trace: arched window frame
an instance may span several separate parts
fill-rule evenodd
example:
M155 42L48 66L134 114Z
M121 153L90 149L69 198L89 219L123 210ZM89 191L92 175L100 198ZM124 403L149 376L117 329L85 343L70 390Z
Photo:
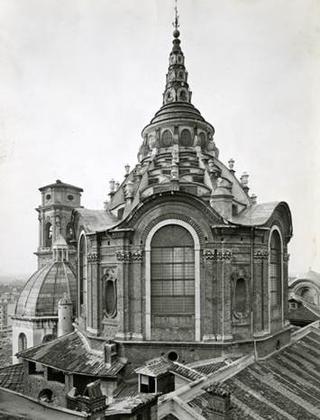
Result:
M173 135L171 130L166 128L161 134L161 146L164 147L168 147L172 146L173 142Z
M145 320L146 339L151 340L151 242L154 235L160 228L169 225L178 225L184 227L191 235L194 241L195 263L195 341L200 341L201 328L200 321L200 255L200 243L199 238L194 228L189 224L178 219L168 219L158 223L158 224L151 229L146 239L145 247L146 265L146 289Z
M249 291L249 277L244 269L238 269L233 273L231 277L232 287L232 308L233 322L237 323L248 322L248 316L250 312ZM243 281L244 288L243 291L244 307L244 311L240 311L236 309L238 309L237 292L238 282Z
M107 318L115 318L117 314L117 286L116 267L109 267L105 270L105 274L102 278L103 291L102 289L103 301L103 315ZM112 285L113 289L112 293L113 293L114 302L113 303L113 308L112 308L108 310L107 300L108 298L107 292L108 290L108 285Z
M281 307L281 320L283 326L284 320L284 306L283 302L284 292L284 286L283 275L284 271L283 256L284 251L283 250L283 240L281 231L278 226L274 225L270 231L268 245L269 254L268 263L268 289L269 311L269 333L271 330L272 316L272 312L273 306L271 302L271 242L273 234L276 230L279 235L280 241L280 268L281 272L280 274L281 288L280 286L281 292L281 299L280 303Z
M86 314L87 307L88 277L87 251L87 239L85 233L82 231L79 237L78 244L78 317ZM82 241L84 242L84 256L81 255ZM83 261L83 268L80 266ZM85 313L82 312L84 307Z
M53 231L53 227L51 222L49 220L45 225L45 247L50 248L52 245L53 237L52 239Z
M65 236L67 240L67 242L69 242L74 239L74 232L73 223L71 222L69 222L66 227L66 236Z
M180 135L180 142L179 142L182 147L192 147L193 143L193 137L191 132L189 128L185 128L185 127L181 130ZM190 142L190 144L186 144ZM185 141L188 140L187 142Z
M18 337L18 350L19 352L24 350L27 349L27 338L25 333L21 332L20 333Z

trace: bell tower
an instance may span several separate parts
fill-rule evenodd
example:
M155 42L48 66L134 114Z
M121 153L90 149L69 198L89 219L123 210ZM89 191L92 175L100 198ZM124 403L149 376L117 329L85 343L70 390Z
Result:
M70 262L73 263L76 253L76 251L72 243L74 236L73 226L71 222L72 209L81 207L81 194L83 191L81 188L65 183L57 179L55 183L39 188L41 195L41 205L36 209L39 214L39 244L37 252L35 253L38 257L38 268L40 268L52 260L52 245L60 235L65 239L69 246L69 254Z

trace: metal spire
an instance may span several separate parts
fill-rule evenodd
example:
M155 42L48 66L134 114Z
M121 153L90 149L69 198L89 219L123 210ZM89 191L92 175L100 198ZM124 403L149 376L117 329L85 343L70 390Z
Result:
M175 8L174 6L175 14L175 18L173 23L172 23L175 29L175 30L179 30L178 29L180 25L179 22L179 18L178 9L177 0L175 0Z

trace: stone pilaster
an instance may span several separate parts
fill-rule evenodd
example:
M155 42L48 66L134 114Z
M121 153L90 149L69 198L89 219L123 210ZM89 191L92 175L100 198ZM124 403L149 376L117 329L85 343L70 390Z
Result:
M263 333L267 328L268 326L266 317L265 308L267 305L266 294L269 293L265 290L268 288L268 284L265 280L265 265L267 265L268 259L268 251L265 249L255 249L253 253L253 282L252 284L253 288L252 292L253 312L253 331L254 335L258 335Z
M99 266L100 260L99 254L95 246L87 256L88 266L88 297L87 295L88 308L87 312L88 314L87 327L91 328L93 333L97 333L100 327L100 303L99 299L100 291L100 270Z

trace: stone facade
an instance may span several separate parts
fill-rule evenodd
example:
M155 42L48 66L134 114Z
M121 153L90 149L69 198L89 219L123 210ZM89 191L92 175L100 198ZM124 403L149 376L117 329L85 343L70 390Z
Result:
M219 153L213 139L214 129L191 103L191 97L178 30L176 30L170 55L163 105L142 132L143 142L138 155L139 162L133 170L128 169L121 186L112 181L104 218L95 216L102 223L92 222L94 214L76 210L73 213L73 229L78 247L83 243L83 259L79 261L78 296L78 328L87 334L94 348L94 336L123 342L130 356L143 347L150 358L159 356L158 341L166 351L192 347L195 353L182 351L178 356L187 362L206 355L206 345L217 353L228 347L240 346L252 348L254 340L271 340L287 328L287 288L288 268L287 245L292 234L290 210L285 202L256 204L256 196L249 197L248 175L244 174L239 180L235 175L234 161L230 160L227 167L218 159ZM167 227L185 232L192 240L187 246L184 239L166 249L177 254L183 248L192 253L184 261L154 262L156 249L153 244L159 232ZM189 269L189 275L178 274L167 281L166 264L171 270ZM168 311L154 308L165 304L165 300L173 303ZM155 291L156 287L162 287L159 297ZM184 308L180 314L175 304ZM175 287L180 287L180 291L175 292ZM183 281L185 289L181 293Z

